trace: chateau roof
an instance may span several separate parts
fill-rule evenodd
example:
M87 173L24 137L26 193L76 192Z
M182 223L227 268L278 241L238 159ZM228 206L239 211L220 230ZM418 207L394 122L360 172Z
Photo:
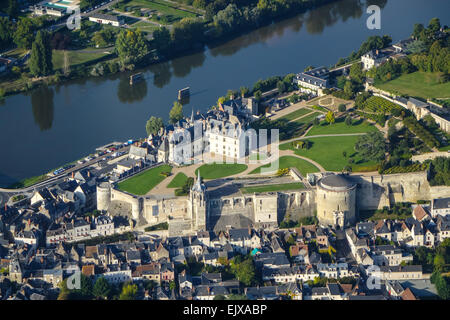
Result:
M354 184L354 183L345 178L343 175L337 174L333 174L323 177L320 181L321 185L330 187L335 188L350 188L355 185Z

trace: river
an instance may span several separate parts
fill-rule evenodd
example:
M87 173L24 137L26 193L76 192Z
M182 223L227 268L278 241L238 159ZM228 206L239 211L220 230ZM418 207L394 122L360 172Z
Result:
M82 79L9 97L0 103L0 186L6 186L18 180L46 172L63 164L80 158L92 152L97 147L113 141L120 141L145 136L145 122L152 115L168 119L169 110L176 99L178 90L187 86L191 88L190 102L183 107L186 116L193 110L205 111L230 89L237 89L241 86L250 86L258 80L274 75L300 72L307 66L332 65L341 57L347 56L371 35L391 35L394 42L409 36L415 23L427 24L432 17L439 17L444 25L450 22L450 0L367 0L371 4L378 4L381 8L381 30L369 30L366 26L366 21L369 16L366 12L366 0L342 0L273 24L243 35L213 48L207 48L204 52L193 54L151 66L143 70L145 77L144 81L132 87L128 84L128 74L121 74L108 77Z

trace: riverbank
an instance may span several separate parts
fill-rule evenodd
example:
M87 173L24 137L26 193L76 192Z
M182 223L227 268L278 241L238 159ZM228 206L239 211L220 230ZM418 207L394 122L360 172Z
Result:
M310 0L307 2L294 6L289 10L284 10L280 8L275 11L265 11L261 9L264 14L264 18L260 18L257 22L248 22L235 29L224 31L223 28L218 29L213 22L207 20L204 24L204 34L199 41L191 43L187 46L184 44L175 43L170 46L170 50L163 55L159 52L158 48L153 48L149 54L143 59L135 64L124 65L118 58L116 52L91 59L80 59L78 57L83 50L67 50L68 55L77 56L80 63L74 63L65 67L62 56L66 54L57 49L52 52L59 57L53 57L53 61L55 69L53 74L49 76L40 78L33 78L23 71L19 74L9 74L10 81L5 81L0 84L0 99L9 96L20 93L28 92L41 86L47 86L51 85L62 84L68 81L88 77L104 77L110 75L143 68L192 54L212 49L234 39L269 25L335 2L339 2L341 0Z

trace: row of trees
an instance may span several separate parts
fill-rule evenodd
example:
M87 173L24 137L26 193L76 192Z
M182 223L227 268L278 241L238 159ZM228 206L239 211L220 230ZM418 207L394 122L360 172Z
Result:
M138 289L137 284L128 283L124 283L118 286L112 285L103 277L100 277L94 282L88 277L81 273L80 284L80 289L69 289L67 283L67 278L59 284L60 291L58 296L58 300L87 300L98 299L132 300L137 297Z

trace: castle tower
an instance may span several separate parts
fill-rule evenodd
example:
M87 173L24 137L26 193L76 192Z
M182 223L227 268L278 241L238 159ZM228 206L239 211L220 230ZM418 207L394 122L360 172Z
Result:
M201 181L200 171L198 169L198 174L197 179L191 190L190 195L191 208L192 216L191 215L192 221L191 226L193 230L206 230L206 187Z
M111 187L110 183L106 182L101 182L97 187L97 210L101 211L105 211L108 210L111 200Z
M347 226L356 222L356 191L357 185L342 175L333 174L324 177L318 181L317 188L317 216L321 225L329 225L342 227Z

